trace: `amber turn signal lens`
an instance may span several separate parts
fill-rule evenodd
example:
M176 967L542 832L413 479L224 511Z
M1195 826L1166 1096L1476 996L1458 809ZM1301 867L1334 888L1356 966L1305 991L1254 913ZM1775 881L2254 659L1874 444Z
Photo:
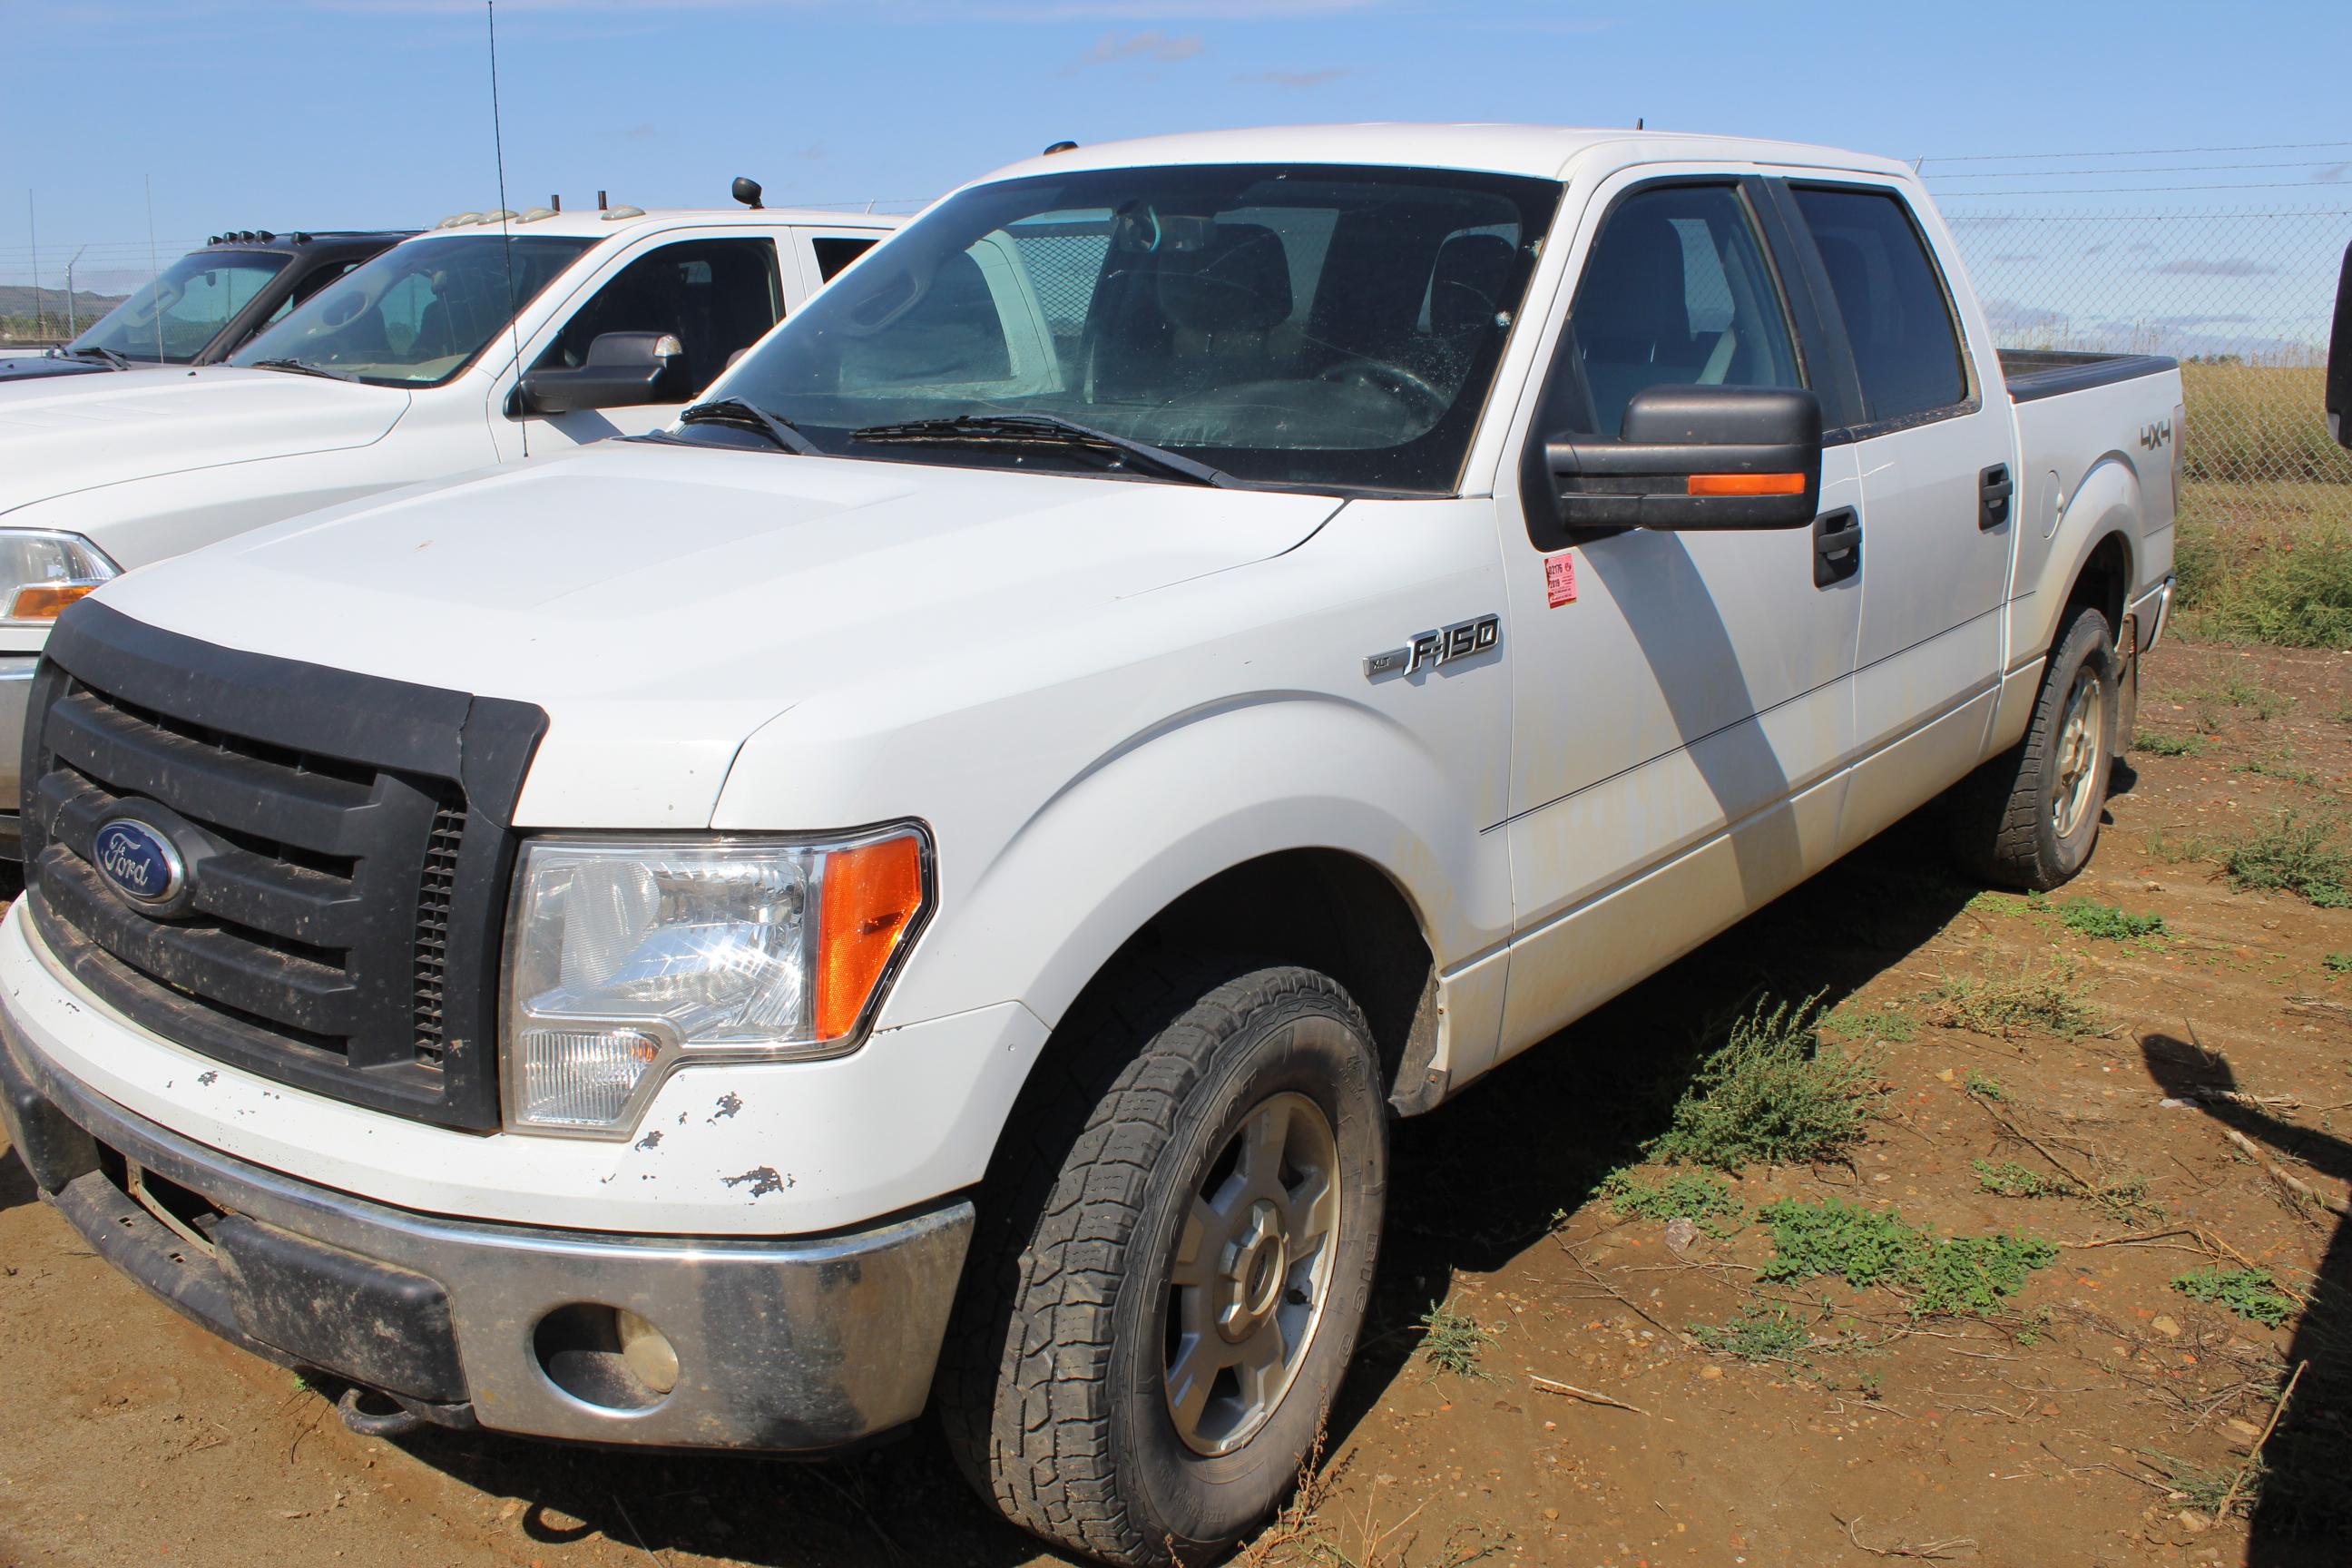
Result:
M821 907L821 950L815 1010L815 1033L820 1039L836 1039L852 1033L876 987L921 912L925 897L920 840L910 833L830 853L824 862Z
M1708 474L1689 476L1687 482L1687 493L1692 496L1738 497L1801 495L1805 488L1805 476L1800 473L1780 474Z
M10 604L8 614L11 619L38 621L54 620L68 605L92 592L100 584L95 582L68 581L63 582L26 584L17 589Z

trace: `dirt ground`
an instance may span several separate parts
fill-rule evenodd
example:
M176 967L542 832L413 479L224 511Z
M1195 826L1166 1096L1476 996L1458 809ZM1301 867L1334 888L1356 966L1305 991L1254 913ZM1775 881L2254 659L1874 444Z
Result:
M2231 889L2209 849L2292 806L2308 818L2343 810L2352 791L2352 657L2171 645L2151 658L2140 730L2189 742L2187 755L2135 752L2091 869L2046 902L1984 893L1948 872L1936 821L1916 819L1437 1112L1399 1127L1385 1280L1308 1502L1244 1553L1260 1564L1815 1564L1946 1561L1999 1565L2352 1563L2352 1502L2342 1481L2352 1405L2352 1249L2334 1212L2290 1194L2281 1174L2340 1203L2352 1159L2352 911ZM436 1433L392 1443L351 1436L320 1396L188 1326L89 1255L8 1156L0 1161L0 1563L692 1564L1003 1567L1054 1560L971 1501L929 1435L826 1465L604 1453ZM1845 1163L1748 1173L1732 1188L1747 1214L1778 1195L1886 1205L1946 1236L2021 1231L2057 1244L2056 1258L1994 1316L1914 1318L1888 1289L1760 1279L1771 1244L1752 1222L1674 1247L1661 1221L1620 1217L1598 1185L1662 1127L1693 1044L1762 990L1788 998L1826 990L1827 1039L1867 1057L1881 1085L1866 1140ZM2031 968L2099 1011L2084 1036L1951 1028L1941 990ZM2174 1289L2175 1277L2207 1265L2267 1269L2299 1302L2272 1328ZM1706 1348L1691 1329L1762 1310L1803 1324L1801 1347L1761 1363ZM1434 1302L1490 1334L1469 1373L1439 1372L1419 1324ZM2063 906L2077 897L2164 919L2164 933L2111 940L2068 928ZM2259 1444L2272 1471L2252 1521L2215 1516ZM1987 1191L1979 1161L2079 1194L2019 1197ZM2282 1423L2263 1443L2284 1380L2306 1363Z

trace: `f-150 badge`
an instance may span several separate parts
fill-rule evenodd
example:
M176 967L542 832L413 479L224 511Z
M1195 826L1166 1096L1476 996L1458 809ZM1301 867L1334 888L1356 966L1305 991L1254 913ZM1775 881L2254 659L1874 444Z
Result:
M1431 667L1438 667L1496 647L1499 635L1498 616L1491 614L1415 635L1409 645L1365 657L1363 669L1368 679L1392 674L1409 674Z

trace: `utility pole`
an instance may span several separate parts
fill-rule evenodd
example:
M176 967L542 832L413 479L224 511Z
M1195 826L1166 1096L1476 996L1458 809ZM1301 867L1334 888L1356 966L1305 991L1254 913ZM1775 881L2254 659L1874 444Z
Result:
M75 298L74 269L87 248L86 244L76 252L66 267L66 300L68 321L68 342L70 342L79 337L78 317Z
M37 339L41 336L42 307L37 257L37 235L34 191L27 189L28 238L30 247L34 300L33 335Z

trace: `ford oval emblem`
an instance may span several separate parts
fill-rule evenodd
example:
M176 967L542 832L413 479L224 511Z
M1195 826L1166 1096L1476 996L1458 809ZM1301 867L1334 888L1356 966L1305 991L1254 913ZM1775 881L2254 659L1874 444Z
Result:
M141 905L164 905L178 896L186 884L186 866L175 845L159 829L134 818L121 817L103 822L95 835L93 863L102 877L122 896Z

